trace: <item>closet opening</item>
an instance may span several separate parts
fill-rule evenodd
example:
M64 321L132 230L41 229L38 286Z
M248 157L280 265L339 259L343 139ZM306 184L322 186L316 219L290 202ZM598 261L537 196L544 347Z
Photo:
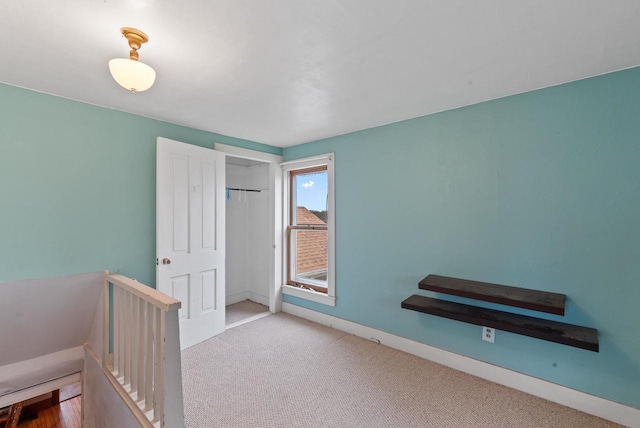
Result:
M270 285L270 278L272 274L272 216L270 212L273 189L270 188L269 163L261 161L226 155L226 261L225 265L226 277L226 329L269 315Z

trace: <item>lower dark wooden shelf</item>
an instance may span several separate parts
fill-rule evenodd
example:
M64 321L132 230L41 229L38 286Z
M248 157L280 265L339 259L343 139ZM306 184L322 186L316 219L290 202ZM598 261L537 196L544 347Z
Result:
M402 302L402 308L478 325L490 327L497 329L562 344L592 351L599 352L598 334L596 329L516 314L447 301L417 295L413 295Z

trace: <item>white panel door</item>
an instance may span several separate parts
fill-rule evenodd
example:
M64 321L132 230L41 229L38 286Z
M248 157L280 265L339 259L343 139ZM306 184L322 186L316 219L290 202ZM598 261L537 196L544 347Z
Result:
M220 152L159 137L157 141L157 207L156 232L157 262L157 290L181 300L182 306L179 312L181 350L194 345L225 331L225 154Z

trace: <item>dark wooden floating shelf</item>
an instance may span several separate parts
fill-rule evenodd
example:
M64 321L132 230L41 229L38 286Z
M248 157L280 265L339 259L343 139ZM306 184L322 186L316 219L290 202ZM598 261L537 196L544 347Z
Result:
M418 284L420 289L479 300L559 315L565 315L565 304L566 296L562 294L495 284L481 282L435 275L429 275Z
M527 316L489 309L416 295L412 295L401 303L402 308L478 325L490 327L497 329L562 344L592 351L599 352L598 334L596 329Z

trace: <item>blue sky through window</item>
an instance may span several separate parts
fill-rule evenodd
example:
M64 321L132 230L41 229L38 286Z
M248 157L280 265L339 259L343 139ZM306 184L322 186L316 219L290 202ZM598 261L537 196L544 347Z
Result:
M323 211L327 210L326 206L328 183L328 176L326 171L322 172L296 175L295 180L297 206L303 206L310 210Z

